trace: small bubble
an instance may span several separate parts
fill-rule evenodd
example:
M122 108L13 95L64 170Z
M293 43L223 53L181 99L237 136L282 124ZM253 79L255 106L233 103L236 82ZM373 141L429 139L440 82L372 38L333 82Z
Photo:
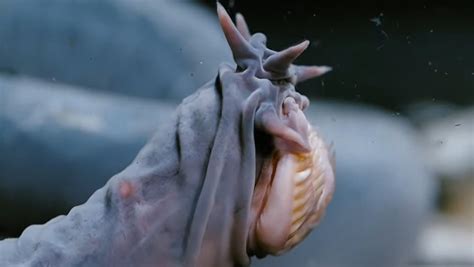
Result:
M432 66L432 62L430 60L428 63L429 66Z
M429 32L432 33L435 31L432 29L431 28Z
M438 72L438 70L436 69L434 69L434 72Z
M199 64L202 65L203 63L203 61L200 61Z

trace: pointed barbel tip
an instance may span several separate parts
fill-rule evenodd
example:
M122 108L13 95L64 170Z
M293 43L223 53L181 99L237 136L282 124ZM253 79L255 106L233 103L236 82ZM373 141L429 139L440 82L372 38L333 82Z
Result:
M282 72L289 68L293 61L298 57L306 50L310 43L308 40L306 40L298 44L276 53L268 57L263 65L265 69L272 71Z
M217 1L217 11L220 23L226 39L231 50L236 63L239 64L242 59L246 59L255 57L256 53L246 38L241 32L234 24L229 15L223 6ZM245 29L242 29L244 34L246 34ZM241 28L245 26L240 23Z
M296 72L297 80L298 82L302 82L306 80L321 76L331 71L332 71L332 67L328 66L296 66Z
M248 26L244 17L241 13L237 13L236 16L236 26L239 31L246 40L249 40L251 36L251 34Z

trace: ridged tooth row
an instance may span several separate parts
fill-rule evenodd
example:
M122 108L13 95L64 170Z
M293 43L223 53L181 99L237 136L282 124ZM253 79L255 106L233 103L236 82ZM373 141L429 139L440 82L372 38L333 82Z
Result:
M320 165L318 161L321 160L316 154L318 150L315 133L311 132L310 137L310 141L313 148L312 152L304 155L298 155L298 161L299 163L295 171L295 174L293 178L294 186L292 220L292 221L288 243L296 242L302 233L298 234L298 231L305 222L313 221L315 216L320 216L315 213L316 205L322 194L324 186L323 174L319 168Z
M310 207L309 203L312 195L312 183L311 178L312 174L312 170L309 165L307 168L299 172L297 172L293 179L295 185L294 190L293 200L292 222L290 232L290 236L301 226L306 218L309 211ZM307 157L311 158L310 156Z
M311 173L311 169L309 168L308 168L304 170L299 172L294 176L295 182L297 185L305 181Z

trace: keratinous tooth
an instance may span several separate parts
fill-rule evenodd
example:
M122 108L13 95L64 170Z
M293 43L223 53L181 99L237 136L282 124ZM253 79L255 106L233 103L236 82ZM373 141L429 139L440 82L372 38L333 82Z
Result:
M303 171L296 173L295 178L295 180L297 184L304 181L311 173L311 169L308 168Z

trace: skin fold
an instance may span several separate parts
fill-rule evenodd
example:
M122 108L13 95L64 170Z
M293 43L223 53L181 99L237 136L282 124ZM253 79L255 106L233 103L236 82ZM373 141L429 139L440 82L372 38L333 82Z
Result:
M296 83L320 75L330 69L326 67L292 65L292 61L308 47L307 41L279 52L265 48L266 38L262 33L250 34L242 16L237 16L237 26L234 25L222 6L218 5L219 19L237 65L222 64L215 80L209 82L192 95L184 99L169 124L159 130L128 167L110 179L105 186L98 190L83 204L74 208L66 215L55 218L43 225L29 226L18 239L6 239L0 243L0 266L248 266L252 256L263 257L268 254L280 254L299 243L319 221L332 196L334 175L329 150L307 122L303 112L310 102L295 90ZM307 169L311 175L302 178L296 174ZM298 214L298 225L294 224L294 214ZM304 209L294 209L302 201ZM305 187L296 186L299 180Z

